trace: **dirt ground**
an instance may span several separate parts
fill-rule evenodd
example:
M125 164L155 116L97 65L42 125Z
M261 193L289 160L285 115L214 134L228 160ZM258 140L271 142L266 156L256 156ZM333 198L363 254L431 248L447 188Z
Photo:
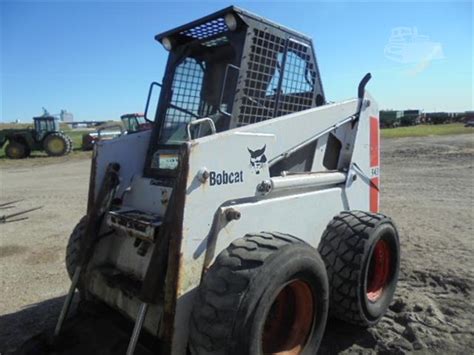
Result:
M395 298L386 317L376 327L366 330L357 329L334 320L329 321L320 354L387 353L393 354L414 353L465 354L474 352L474 245L473 241L474 209L474 134L438 137L387 139L382 141L382 212L393 217L400 230L402 254L401 274ZM53 325L69 284L64 265L64 252L68 236L75 224L85 212L89 169L89 161L85 159L59 159L38 158L19 162L0 161L0 203L23 198L14 209L0 210L0 215L23 209L43 205L42 209L31 213L28 220L0 225L0 354L11 352L26 339L45 328Z

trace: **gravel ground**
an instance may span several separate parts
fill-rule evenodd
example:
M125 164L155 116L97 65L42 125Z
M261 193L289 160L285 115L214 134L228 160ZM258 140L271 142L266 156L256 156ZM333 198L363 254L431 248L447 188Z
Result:
M361 330L330 319L320 353L324 354L383 353L414 353L464 354L474 352L474 313L473 309L474 265L473 221L474 217L474 134L457 136L387 139L382 141L382 212L392 217L398 225L401 236L402 260L400 279L395 299L386 317L374 328ZM14 209L0 210L1 215L27 208L43 205L42 209L31 213L28 220L0 225L0 354L15 348L25 340L45 328L53 325L69 283L64 266L64 251L68 236L75 224L85 212L89 169L89 160L36 158L18 162L0 161L0 183L1 189L0 203L21 198L26 200L16 203Z

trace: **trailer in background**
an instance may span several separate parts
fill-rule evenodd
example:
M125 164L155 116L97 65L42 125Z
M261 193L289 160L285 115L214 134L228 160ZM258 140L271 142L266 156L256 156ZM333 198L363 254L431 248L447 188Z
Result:
M403 114L403 111L389 110L382 110L384 111L380 111L380 127L383 128L395 128L400 126L401 124L401 118Z

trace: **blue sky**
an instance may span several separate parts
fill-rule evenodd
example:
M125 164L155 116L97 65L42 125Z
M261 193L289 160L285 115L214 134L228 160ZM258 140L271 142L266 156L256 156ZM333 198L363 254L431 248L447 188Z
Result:
M473 10L471 2L340 2L295 1L231 2L214 1L170 2L113 2L103 1L7 2L0 0L1 30L1 121L7 122L17 119L28 123L34 115L39 115L43 106L54 114L65 108L74 114L76 120L93 120L116 119L123 113L143 111L149 83L154 80L161 81L167 53L153 37L158 33L196 19L232 4L236 5L309 35L313 38L326 97L333 102L355 96L358 82L367 71L374 75L368 87L382 108L420 108L426 111L460 111L473 110ZM402 60L392 60L386 51L392 31L399 28L417 29L419 35L430 36L428 49L415 45ZM436 48L434 56L430 49Z

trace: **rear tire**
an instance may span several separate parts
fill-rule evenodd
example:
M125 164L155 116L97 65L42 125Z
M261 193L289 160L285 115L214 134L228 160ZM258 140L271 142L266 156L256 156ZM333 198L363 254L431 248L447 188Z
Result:
M320 344L325 328L328 309L328 286L325 266L317 251L308 245L289 235L277 233L259 233L246 236L233 242L228 248L221 253L204 277L196 296L190 323L190 349L192 354L274 354L285 350L287 354L315 354Z
M21 159L25 158L30 155L29 154L29 150L28 148L25 144L18 142L13 141L8 144L5 149L5 153L8 158L13 159Z
M71 141L63 134L59 132L55 132L48 135L45 139L43 143L44 149L49 156L62 156L68 154L71 150Z
M73 142L71 138L67 135L65 135L63 136L67 139L68 143L68 149L66 154L68 154L72 152L73 150Z
M397 230L391 219L381 214L375 214L359 211L343 212L332 220L324 233L318 249L326 265L330 288L330 315L350 323L366 327L376 325L386 312L393 298L399 274L400 255L399 238Z
M65 259L66 269L69 276L72 281L73 275L78 264L78 260L81 241L84 236L85 230L87 223L87 216L83 216L73 230L69 238L66 250L66 255Z

